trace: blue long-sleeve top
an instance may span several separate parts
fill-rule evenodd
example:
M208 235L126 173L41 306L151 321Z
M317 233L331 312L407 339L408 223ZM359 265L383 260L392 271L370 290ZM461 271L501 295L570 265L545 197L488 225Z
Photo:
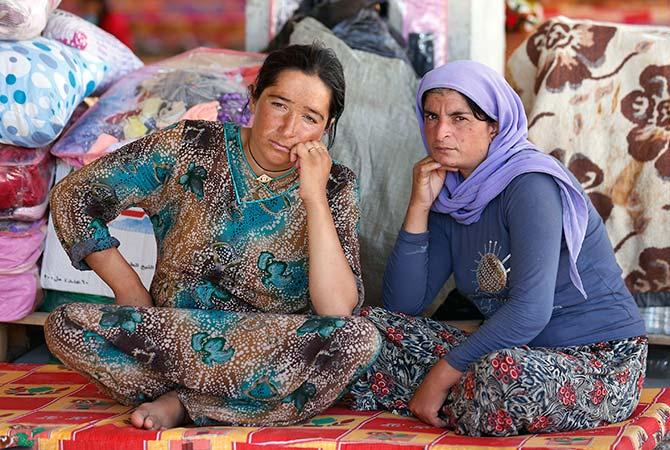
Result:
M458 290L472 301L486 318L484 324L465 341L446 355L446 360L455 368L464 372L470 363L493 351L524 345L532 347L565 347L645 335L644 325L632 296L625 286L602 220L588 199L589 215L586 236L576 264L587 295L586 300L570 281L569 256L562 230L562 207L559 187L549 174L527 173L517 177L495 198L487 205L478 221L469 225L460 224L446 214L430 212L427 233L414 234L401 230L387 264L384 280L383 302L387 309L417 316L427 308L452 273Z

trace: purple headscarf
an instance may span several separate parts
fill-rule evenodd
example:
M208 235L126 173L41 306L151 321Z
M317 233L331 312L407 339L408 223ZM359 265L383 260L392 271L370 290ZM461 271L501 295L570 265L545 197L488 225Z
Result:
M448 172L442 189L432 206L433 211L448 214L461 224L471 224L477 222L488 203L502 192L515 177L524 173L537 172L551 175L559 186L562 204L563 230L570 259L570 279L583 296L587 298L576 264L585 236L588 218L587 202L581 190L574 185L565 168L554 158L541 152L528 139L527 121L521 100L502 76L487 66L473 61L455 61L437 68L427 73L420 82L416 98L416 113L424 143L427 149L424 127L422 97L426 91L436 88L447 88L457 91L471 99L490 117L498 122L498 133L490 144L486 159L465 179L457 172Z

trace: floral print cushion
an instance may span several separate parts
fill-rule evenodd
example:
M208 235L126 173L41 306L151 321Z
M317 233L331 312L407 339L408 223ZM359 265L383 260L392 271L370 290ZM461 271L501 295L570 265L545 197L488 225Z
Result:
M522 98L528 115L530 140L568 166L580 182L604 221L627 285L634 294L650 293L670 299L670 159L670 28L655 28L572 20L564 17L557 17L545 23L515 51L508 62L507 77Z

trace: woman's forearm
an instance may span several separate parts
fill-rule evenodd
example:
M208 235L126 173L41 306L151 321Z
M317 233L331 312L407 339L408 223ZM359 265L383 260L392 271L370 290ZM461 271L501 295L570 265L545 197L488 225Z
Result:
M105 283L111 288L114 293L116 303L121 305L144 306L153 306L152 300L148 292L142 283L137 273L135 272L116 247L92 253L85 258L86 262Z
M355 276L346 258L335 227L329 205L324 197L322 202L306 204L307 216L308 247L309 265L309 288L311 300L316 313L320 315L330 315L343 316L350 315L358 302L358 293Z
M428 229L428 223L429 209L419 206L414 205L410 202L408 207L403 225L404 230L410 233L417 234L426 232Z

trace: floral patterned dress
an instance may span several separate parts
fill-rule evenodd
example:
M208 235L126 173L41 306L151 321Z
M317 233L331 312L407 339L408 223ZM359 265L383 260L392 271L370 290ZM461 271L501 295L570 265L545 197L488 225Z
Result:
M151 217L157 244L156 269L150 292L156 306L284 313L309 312L310 306L307 273L306 211L298 194L298 173L294 170L265 184L257 181L241 147L239 129L236 125L202 121L184 121L138 140L70 175L54 188L51 195L51 208L56 232L75 267L83 270L90 269L83 259L93 252L120 245L118 241L109 235L106 224L129 206L140 206ZM356 177L347 167L334 163L327 187L327 195L336 229L346 257L358 281L359 301L363 300L357 229L359 215Z

